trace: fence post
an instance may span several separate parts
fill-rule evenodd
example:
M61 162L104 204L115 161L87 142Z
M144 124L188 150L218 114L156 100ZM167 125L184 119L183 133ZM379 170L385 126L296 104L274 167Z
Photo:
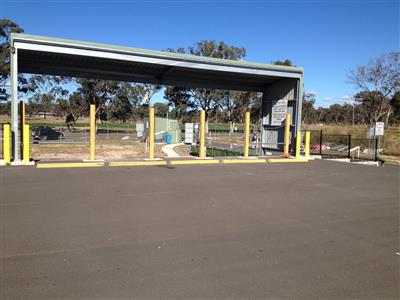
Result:
M295 156L296 158L300 158L301 138L301 131L298 131L296 137L296 145Z
M348 157L350 160L351 156L351 133L348 138Z
M155 127L154 111L154 107L150 107L149 110L149 159L154 159L154 141Z
M96 109L95 104L91 104L90 107L90 158L88 159L92 160L95 160L95 121Z
M285 157L289 157L289 150L290 132L290 126L291 122L290 117L290 113L287 113L285 121L285 126L284 143L284 151L283 156Z
M244 140L244 157L248 157L249 153L249 141L250 123L250 112L246 112L245 115L245 133Z
M309 158L310 154L310 131L306 131L305 134L305 158Z
M374 160L377 161L378 161L379 157L379 148L378 150L379 144L378 139L375 135L375 153L374 157L375 155Z
M203 110L201 111L200 112L200 136L199 153L199 157L202 159L204 159L206 155L205 142L205 111Z
M10 124L3 124L3 153L4 163L9 164L11 161L10 149L11 147L10 141L11 133L10 128Z
M26 124L25 124L23 128L23 162L25 163L29 163L30 161L30 126Z

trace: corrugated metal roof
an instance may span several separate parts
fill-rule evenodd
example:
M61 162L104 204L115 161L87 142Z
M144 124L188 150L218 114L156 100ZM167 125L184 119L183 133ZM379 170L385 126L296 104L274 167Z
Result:
M110 52L114 52L153 57L168 58L178 60L203 63L215 65L223 65L241 68L251 68L255 69L277 71L303 74L303 68L297 67L292 67L269 64L256 63L243 61L222 59L184 54L138 48L127 47L82 41L72 40L57 38L16 33L11 33L11 42L18 41L29 41L30 43L51 44L57 44L73 48L95 49Z

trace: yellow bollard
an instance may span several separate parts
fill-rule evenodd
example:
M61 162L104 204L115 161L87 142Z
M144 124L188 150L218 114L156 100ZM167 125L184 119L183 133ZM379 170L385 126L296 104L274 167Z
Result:
M309 158L310 154L310 131L306 131L305 136L305 158Z
M95 120L96 116L96 108L94 104L91 104L90 107L90 157L89 159L91 160L95 160L95 134L96 128L95 130L96 122Z
M199 156L202 160L203 159L206 157L205 138L205 111L201 110L203 111L200 111L200 137L199 152Z
M154 159L154 135L155 127L154 112L154 108L152 107L150 107L149 112L149 159Z
M246 112L245 115L245 128L244 145L244 157L248 157L249 153L249 145L250 121L250 112Z
M23 130L23 162L25 163L29 163L30 161L30 126L26 124L25 123Z
M3 124L3 158L5 163L8 164L11 162L10 147L10 141L11 135L10 124Z
M20 141L21 141L20 146L20 152L23 156L23 148L24 134L25 116L25 103L24 101L20 101L19 104L19 117Z
M302 132L298 131L296 137L296 155L295 153L296 158L300 158L301 142L301 133Z
M285 121L285 125L284 142L284 152L282 156L287 157L289 157L289 152L290 134L290 128L291 120L290 115L291 114L287 113Z

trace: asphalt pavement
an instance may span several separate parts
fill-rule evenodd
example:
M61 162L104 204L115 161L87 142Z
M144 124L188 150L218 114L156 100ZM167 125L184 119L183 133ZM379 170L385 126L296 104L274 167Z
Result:
M255 298L336 299L353 298L397 299L399 295L399 167L390 165L378 167L323 161L315 161L310 163L164 166L86 168L76 169L37 169L33 167L1 167L1 298L69 299L98 298L108 299L127 298L144 299Z

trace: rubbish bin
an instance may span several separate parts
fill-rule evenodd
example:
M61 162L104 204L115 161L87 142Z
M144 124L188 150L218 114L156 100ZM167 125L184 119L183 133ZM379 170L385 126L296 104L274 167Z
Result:
M172 138L171 134L167 133L165 136L166 144L171 144L171 140Z

